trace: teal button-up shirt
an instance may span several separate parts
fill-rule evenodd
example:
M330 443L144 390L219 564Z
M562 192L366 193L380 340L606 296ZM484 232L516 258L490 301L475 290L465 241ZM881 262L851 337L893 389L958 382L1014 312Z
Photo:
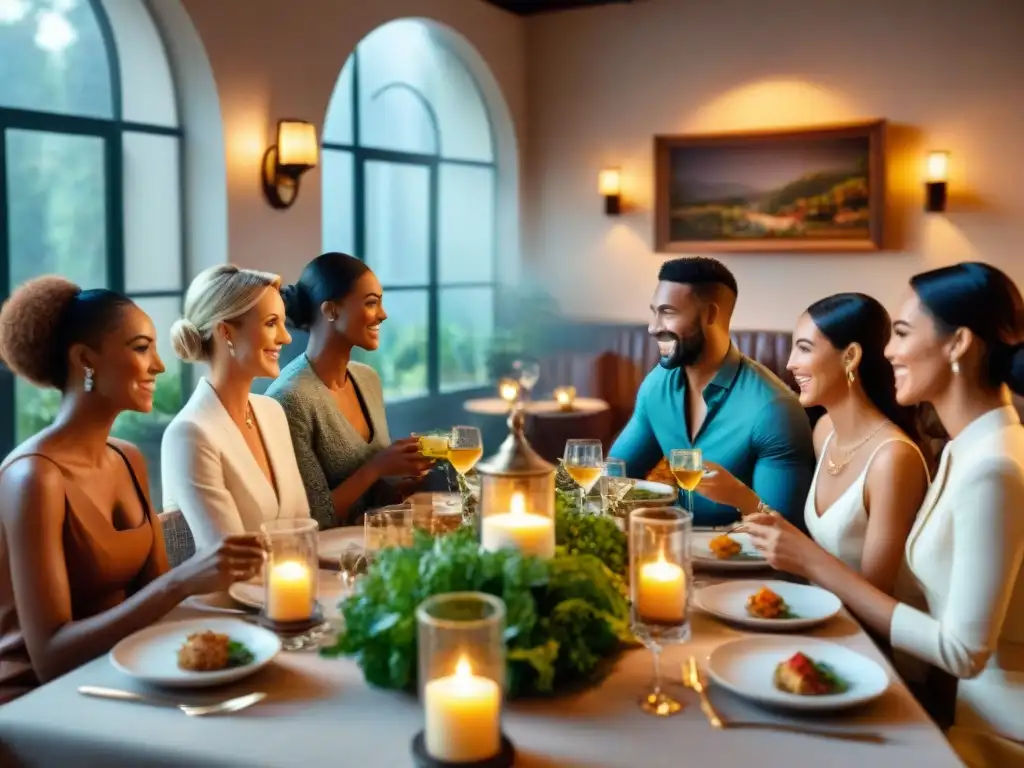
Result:
M806 414L793 392L764 366L744 356L732 346L717 374L702 392L708 411L692 442L689 436L685 413L686 377L683 368L667 370L659 366L650 371L640 386L633 416L612 447L609 456L626 461L628 477L643 478L673 449L700 448L705 459L720 464L755 492L766 504L803 529L803 510L815 468L811 428ZM739 519L737 510L699 496L699 485L694 494L694 525L725 525Z

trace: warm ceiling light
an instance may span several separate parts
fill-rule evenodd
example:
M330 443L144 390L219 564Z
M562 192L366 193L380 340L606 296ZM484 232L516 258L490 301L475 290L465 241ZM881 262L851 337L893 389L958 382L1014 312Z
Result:
M297 197L301 175L318 164L319 146L315 126L305 121L289 120L282 120L278 122L276 144L268 148L263 158L262 179L264 193L271 206L278 209L284 209L290 207Z

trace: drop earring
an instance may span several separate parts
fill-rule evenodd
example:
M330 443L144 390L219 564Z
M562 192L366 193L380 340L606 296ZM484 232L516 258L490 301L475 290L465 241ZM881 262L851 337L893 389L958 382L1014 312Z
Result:
M847 376L848 386L852 386L855 381L855 372L851 369L847 369Z
M227 344L228 349L230 357L235 357L235 351L232 340L228 339Z
M951 362L951 370L954 375L958 375L960 372L960 368L959 363L956 359Z
M94 369L87 367L84 370L84 392L91 392L94 387Z

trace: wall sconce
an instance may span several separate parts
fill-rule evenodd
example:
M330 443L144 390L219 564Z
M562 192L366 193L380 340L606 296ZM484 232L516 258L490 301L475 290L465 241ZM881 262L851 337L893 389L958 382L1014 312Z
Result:
M319 148L315 126L307 122L294 120L282 120L278 122L276 144L268 148L263 158L262 173L262 183L264 194L271 206L276 209L287 209L296 201L299 189L299 180L302 174L317 165Z
M926 179L926 198L925 211L931 213L942 212L946 211L949 151L934 151L929 153L927 160Z
M608 168L600 171L599 176L599 193L604 197L605 203L605 211L606 215L617 215L621 213L621 171L617 168Z

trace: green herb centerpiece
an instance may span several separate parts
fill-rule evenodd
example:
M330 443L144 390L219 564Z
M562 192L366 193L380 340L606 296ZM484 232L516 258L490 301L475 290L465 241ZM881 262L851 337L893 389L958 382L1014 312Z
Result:
M552 482L549 488L554 497L554 557L526 556L514 547L488 551L473 524L441 537L418 534L410 547L381 550L353 594L340 605L346 627L334 646L321 650L327 656L349 655L357 661L368 683L379 687L415 691L418 677L416 608L428 597L453 592L483 592L503 599L506 609L504 640L506 649L507 693L510 697L555 693L594 681L623 648L633 643L625 582L628 554L626 537L612 519L579 511ZM498 459L481 471L490 473L484 480L505 479L495 468L501 465L523 483L527 468L535 474L540 461L522 437L522 421L514 413L509 423L513 433L499 451Z

